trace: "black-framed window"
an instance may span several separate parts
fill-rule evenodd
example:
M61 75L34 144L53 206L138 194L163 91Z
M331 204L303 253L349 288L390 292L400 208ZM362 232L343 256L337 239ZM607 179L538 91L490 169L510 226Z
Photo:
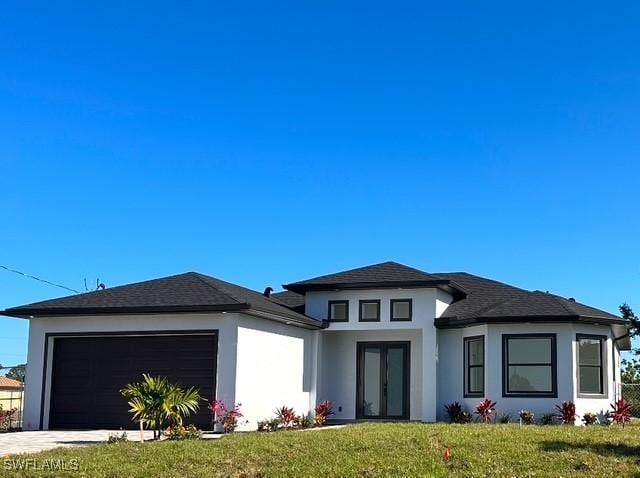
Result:
M380 300L359 300L359 322L380 322Z
M390 321L412 321L412 299L390 299Z
M578 394L583 395L605 395L605 350L606 336L581 334L577 334L576 338L577 344L578 380Z
M337 300L335 301L328 301L328 320L332 322L348 322L349 318L349 300Z
M472 337L465 337L463 342L464 346L464 397L484 397L484 336L474 336Z
M503 334L503 396L544 397L557 397L556 334Z

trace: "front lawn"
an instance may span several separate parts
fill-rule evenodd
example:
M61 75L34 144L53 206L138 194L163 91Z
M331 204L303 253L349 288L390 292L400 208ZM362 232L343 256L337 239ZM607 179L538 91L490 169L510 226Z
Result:
M198 441L106 444L74 449L59 449L28 456L39 463L49 460L78 460L80 471L69 471L66 476L87 476L96 477L119 476L179 477L198 476L390 476L542 476L640 476L640 428L600 427L489 425L432 425L413 423L389 424L359 424L336 429L267 433L237 433L218 440L202 440ZM19 472L6 470L0 466L0 476L45 476L45 472ZM446 448L452 453L449 461L444 458Z

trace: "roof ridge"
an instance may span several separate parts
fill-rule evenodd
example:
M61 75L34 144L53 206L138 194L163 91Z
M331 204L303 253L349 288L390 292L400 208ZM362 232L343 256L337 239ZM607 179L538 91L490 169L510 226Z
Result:
M374 266L376 265L393 264L399 266L424 274L432 276L436 275L437 274L430 272L399 262L395 261L388 261L378 264L373 264Z
M517 299L518 299L522 298L519 296L515 297L511 297L507 299L493 303L476 311L474 315L481 316L483 315L487 312L500 306L504 305Z
M579 315L578 311L574 310L570 304L567 304L567 302L570 302L569 299L563 297L556 294L548 293L550 296L566 310L571 313ZM581 304L585 306L587 305L585 304ZM591 306L586 306L589 307Z
M448 275L459 274L489 282L504 287L508 287L522 292L529 293L533 293L534 291L518 286L504 282L470 273L462 271L455 272L437 272L432 275L437 275L443 278Z
M190 272L190 273L198 279L208 287L215 290L219 292L222 290L209 282L209 280L214 280L218 282L222 282L224 284L231 284L222 280L196 272ZM223 293L239 304L244 304L251 305L244 301L239 299L236 295L231 292L229 292L228 288L224 287ZM240 285L236 287L241 287ZM251 292L256 292L255 290Z
M323 274L306 279L300 280L286 284L284 285L303 284L324 280L328 280L350 275L355 273L359 274L363 272L368 272L373 269L395 268L410 272L422 276L424 280L442 280L443 278L429 272L394 261L379 262L381 263L368 264L363 266L355 267L344 270ZM394 272L393 269L389 269Z
M194 272L198 278L210 287L215 289L217 287L207 281L210 280L221 284L222 288L222 292L241 304L246 304L251 308L259 310L260 308L259 304L252 303L238 299L238 297L226 287L227 285L238 288L256 295L256 298L261 298L279 307L281 307L289 311L291 309L279 301L273 299L264 295L258 291L217 278Z
M119 289L135 285L137 286L150 283L151 282L164 281L168 279L172 279L197 273L190 271L163 277L159 277L143 280L138 282L121 284L96 290L92 290L42 300L8 308L5 310L10 310L18 308L23 308L44 303L78 297L91 296L109 294Z

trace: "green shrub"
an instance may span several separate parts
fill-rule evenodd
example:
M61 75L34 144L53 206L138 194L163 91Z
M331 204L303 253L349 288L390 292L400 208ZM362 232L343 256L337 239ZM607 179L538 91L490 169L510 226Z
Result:
M445 409L449 418L450 423L458 423L456 424L464 423L468 423L472 421L472 417L471 414L465 411L460 403L456 401L451 404L445 405Z
M192 388L184 390L177 385L170 383L166 377L153 377L147 374L143 374L143 382L128 384L121 392L131 408L130 411L133 415L132 420L136 422L141 422L154 430L154 438L158 438L163 428L167 423L171 425L182 425L183 419L198 410L202 398L196 389Z
M594 425L598 423L598 419L597 414L589 412L588 412L583 415L582 420L582 421L585 426Z
M314 420L310 413L305 415L302 415L298 416L297 421L299 428L305 429L306 428L310 428L314 426Z
M521 410L521 411L519 415L522 424L526 425L530 425L534 424L534 418L535 416L533 412L526 410Z
M471 414L465 411L462 411L459 416L457 424L458 423L463 424L470 423L474 420Z
M540 421L541 425L553 425L554 423L555 415L552 413L546 413L548 414L543 414Z
M202 435L201 431L197 429L194 425L187 425L186 427L182 425L175 425L170 427L165 430L165 435L168 440L189 440L200 439Z
M277 418L270 419L264 420L258 422L257 431L262 432L274 432L278 430L280 426L280 420Z
M511 415L509 414L500 414L498 418L499 423L503 424L507 424L511 423L512 419Z

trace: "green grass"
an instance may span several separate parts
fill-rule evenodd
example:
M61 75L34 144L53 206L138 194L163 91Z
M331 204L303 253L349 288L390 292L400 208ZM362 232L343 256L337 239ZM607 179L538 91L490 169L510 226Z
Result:
M103 477L114 476L182 477L197 476L418 476L501 476L509 477L586 476L603 477L640 476L640 427L595 427L493 425L397 424L356 424L339 429L268 433L239 433L218 439L184 442L126 443L71 449L59 449L28 456L41 463L45 460L79 460L79 472L59 473L54 475ZM26 472L6 471L0 462L0 476L48 476L46 472ZM446 462L442 456L446 448L451 449L452 459Z

